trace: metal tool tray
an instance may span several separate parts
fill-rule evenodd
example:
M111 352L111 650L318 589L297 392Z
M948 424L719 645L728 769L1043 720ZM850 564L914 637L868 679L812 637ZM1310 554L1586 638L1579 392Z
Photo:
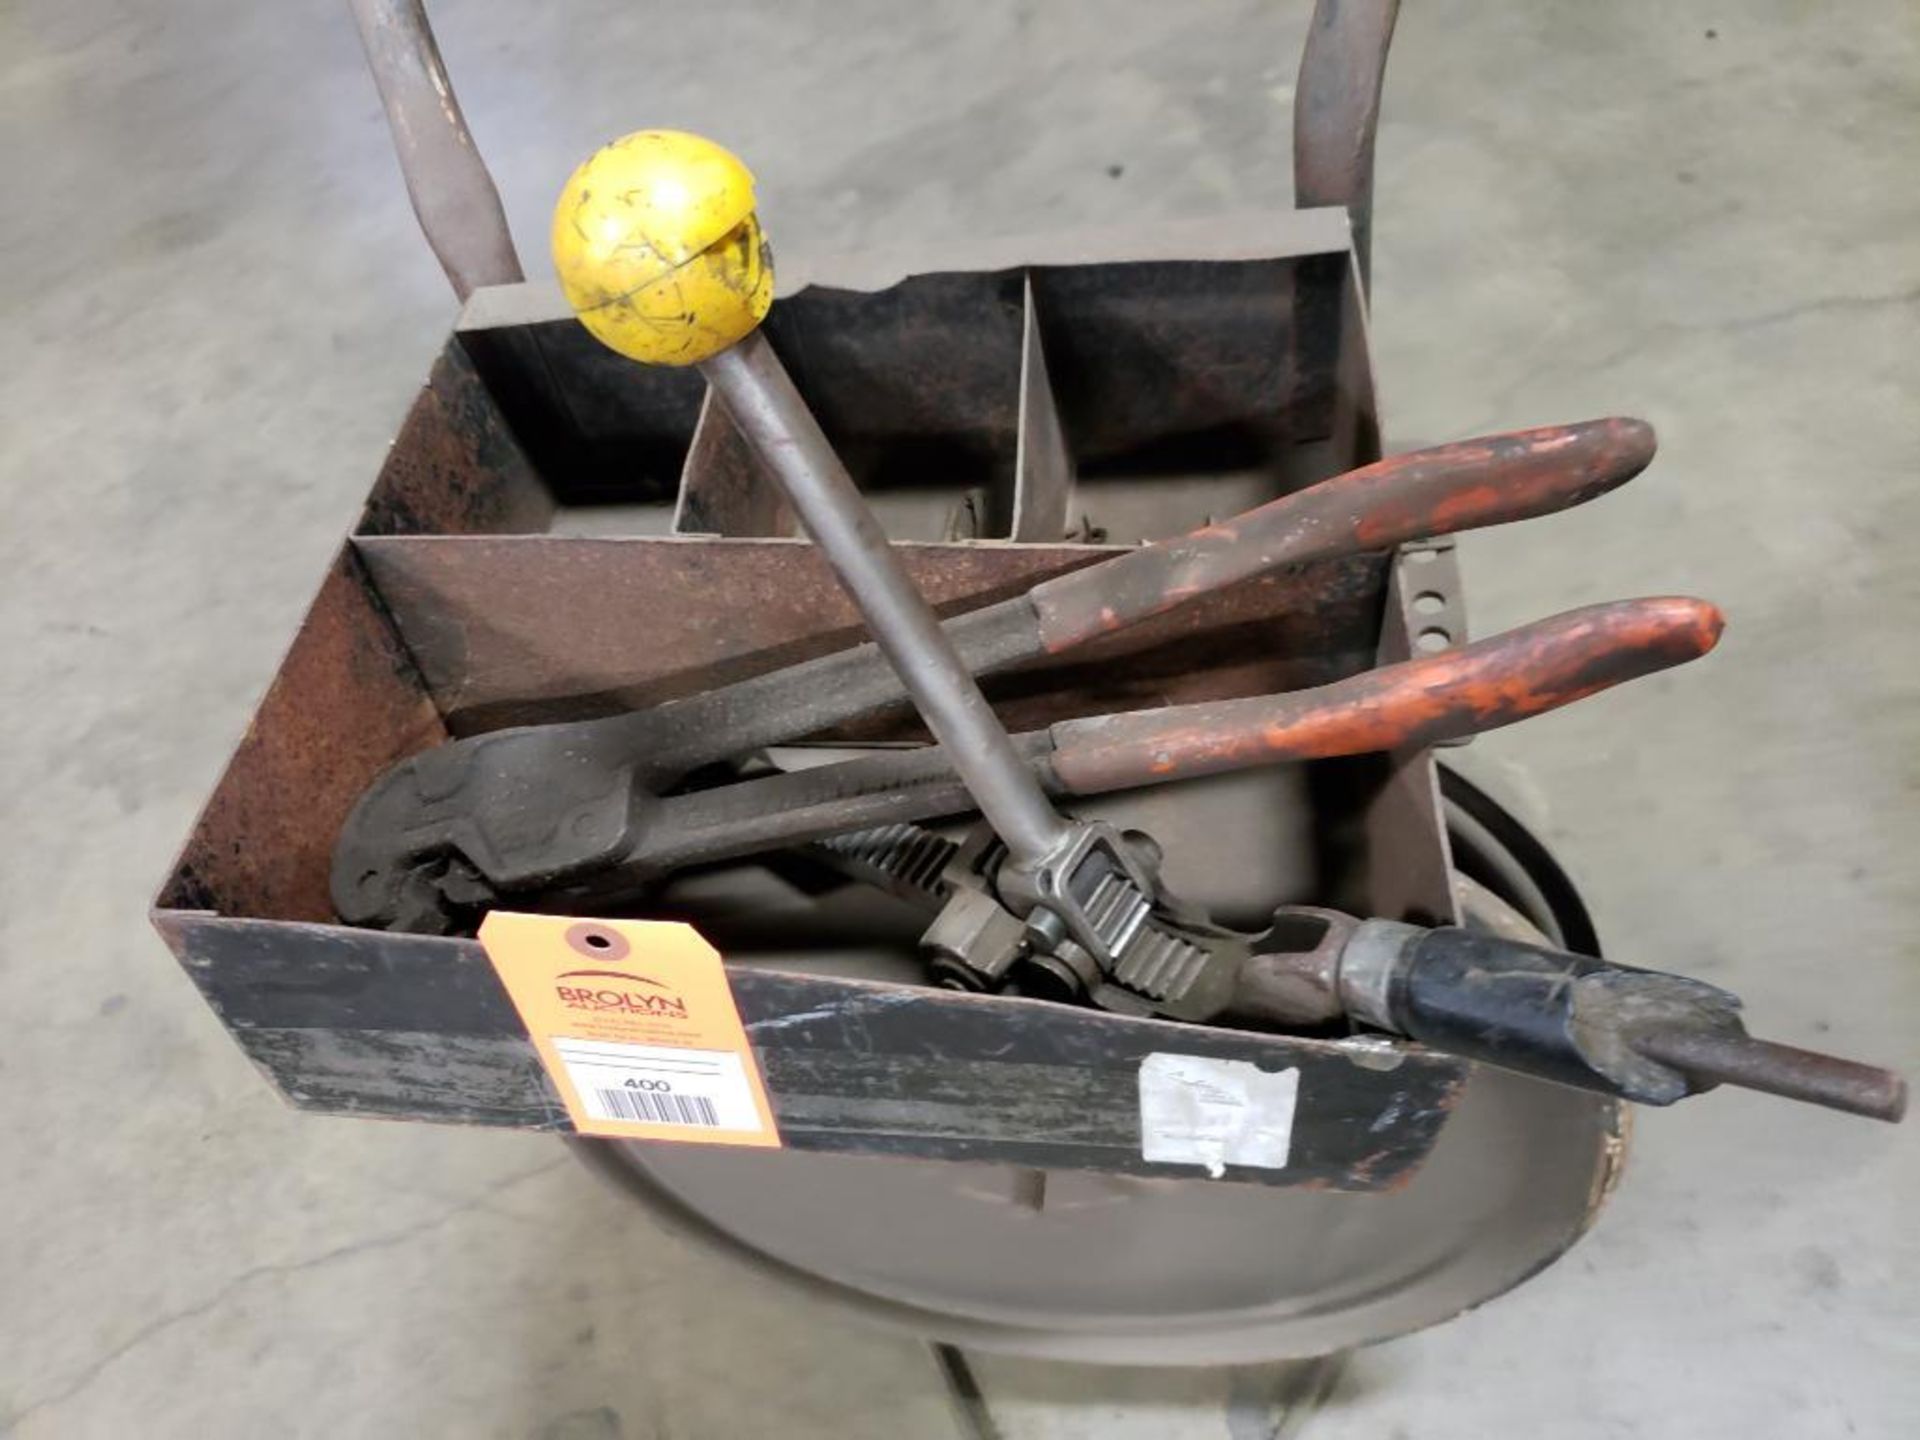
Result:
M473 942L354 931L330 924L326 857L348 806L386 764L451 734L643 705L854 642L859 623L825 568L784 517L695 374L618 366L536 285L478 291L402 428L360 519L160 898L155 920L240 1043L292 1101L312 1110L564 1130L568 1123L484 957ZM1003 257L881 285L811 284L776 307L770 335L942 610L964 610L1110 551L1057 538L1087 524L1125 542L1176 533L1375 457L1378 444L1361 306L1340 214L1304 211L1229 227L1238 248L1203 259L1157 259L1192 236L1051 240L1034 264ZM1392 1071L1345 1044L1245 1035L844 978L835 953L910 948L911 934L794 890L770 947L732 901L715 909L709 875L655 913L693 913L738 964L735 982L789 1146L1156 1172L1139 1157L1134 1073L1141 1055L1168 1049L1302 1065L1307 1083L1293 1165L1240 1178L1363 1189L1404 1180L1431 1144L1465 1074L1458 1062L1410 1051ZM1116 708L1259 693L1335 680L1410 644L1388 555L1285 571L993 687L1010 723L1023 728ZM1192 790L1195 816L1155 826L1172 837L1215 829L1209 806L1262 817L1193 857L1203 890L1247 921L1278 901L1310 901L1435 922L1453 913L1431 761L1420 754L1315 763ZM1458 624L1444 547L1422 566L1423 630ZM912 739L911 723L897 719L841 742Z

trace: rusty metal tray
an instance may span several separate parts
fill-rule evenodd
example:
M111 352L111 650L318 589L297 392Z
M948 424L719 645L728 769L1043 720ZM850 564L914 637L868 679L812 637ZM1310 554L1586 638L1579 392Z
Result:
M693 376L614 367L536 286L479 293L440 358L267 698L160 896L157 922L241 1043L294 1102L318 1110L556 1129L567 1125L484 958L471 941L353 931L333 924L325 887L327 852L349 804L385 765L446 735L651 703L852 642L858 620L808 543L793 538ZM1012 265L919 275L873 290L812 285L781 303L773 338L896 532L965 535L906 544L914 575L944 610L967 609L1111 550L1061 539L1077 526L1132 540L1172 533L1372 458L1375 444L1360 302L1338 215L1241 232L1240 252L1208 260L1104 259ZM1171 1048L1302 1065L1318 1097L1288 1170L1242 1178L1365 1189L1404 1179L1431 1143L1465 1072L1455 1061L1413 1052L1391 1073L1355 1063L1341 1044L1251 1036L891 986L821 971L820 955L911 950L901 919L793 887L772 904L742 901L738 885L780 886L766 867L737 867L666 891L653 913L692 915L738 964L737 986L790 1146L1154 1172L1139 1156L1132 1070L1149 1050ZM1407 638L1389 603L1391 558L1377 555L1280 574L1056 664L1007 677L996 698L1020 728L1114 708L1290 689L1350 675ZM1413 755L1300 765L1233 784L1192 787L1159 828L1171 835L1214 830L1221 806L1251 818L1264 853L1194 866L1201 895L1248 922L1278 902L1304 899L1432 920L1452 914L1429 759ZM1056 437L1052 464L1031 458L1035 435ZM897 726L839 741L913 738Z

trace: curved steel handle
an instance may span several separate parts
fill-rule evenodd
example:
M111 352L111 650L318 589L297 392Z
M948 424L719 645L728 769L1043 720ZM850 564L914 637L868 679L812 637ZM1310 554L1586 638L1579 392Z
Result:
M478 287L522 282L524 278L497 188L472 140L437 47L422 0L348 0L382 102L415 215L461 302Z
M349 0L419 224L461 301L481 286L516 283L524 278L495 183L475 146L435 42L423 0ZM1352 216L1354 245L1364 285L1369 276L1374 151L1382 80L1400 0L1317 0L1301 59L1294 106L1294 189L1298 207L1344 205Z
M1354 243L1363 289L1370 284L1371 222L1375 141L1384 71L1400 0L1317 0L1303 50L1294 104L1294 177L1297 208L1340 205L1350 210Z

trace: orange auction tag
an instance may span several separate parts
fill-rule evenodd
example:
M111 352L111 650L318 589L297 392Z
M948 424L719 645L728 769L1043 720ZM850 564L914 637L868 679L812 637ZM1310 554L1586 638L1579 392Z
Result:
M718 953L689 925L668 922L595 920L494 911L483 922L478 936L524 1023L580 1134L776 1147L782 1143Z

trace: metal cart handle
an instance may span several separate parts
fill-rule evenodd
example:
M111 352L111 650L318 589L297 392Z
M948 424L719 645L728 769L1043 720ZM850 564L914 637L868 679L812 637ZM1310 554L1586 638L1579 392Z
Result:
M524 277L497 188L468 130L425 13L424 0L348 0L380 95L406 184L419 224L461 303L477 288L522 282Z
M1400 0L1317 0L1303 51L1294 104L1294 183L1296 208L1343 205L1351 215L1353 246L1363 287L1369 287L1375 143L1384 72Z
M521 282L524 278L497 188L472 139L435 41L422 0L348 0L385 110L414 211L426 237L462 303L477 288ZM1302 208L1341 205L1351 213L1354 246L1363 286L1369 278L1374 152L1382 79L1400 0L1316 0L1296 85L1293 136L1296 205Z

